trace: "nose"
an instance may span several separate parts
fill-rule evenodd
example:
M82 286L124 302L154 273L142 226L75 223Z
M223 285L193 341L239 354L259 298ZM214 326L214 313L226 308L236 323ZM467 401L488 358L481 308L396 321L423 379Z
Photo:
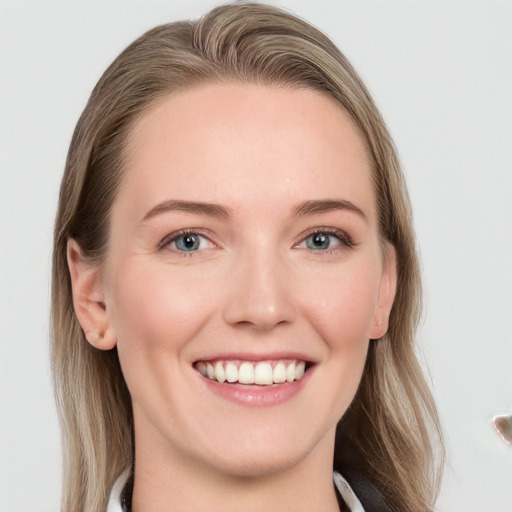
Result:
M242 326L247 326L259 331L268 331L279 325L294 322L296 310L293 298L292 285L289 279L285 263L276 255L262 254L253 254L234 264L227 285L228 297L224 307L224 320L231 325Z

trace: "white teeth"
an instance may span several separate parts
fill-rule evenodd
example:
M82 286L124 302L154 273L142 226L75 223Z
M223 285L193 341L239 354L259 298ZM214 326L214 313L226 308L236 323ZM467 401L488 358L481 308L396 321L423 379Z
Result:
M226 379L223 363L219 361L216 362L214 369L214 374L215 378L218 382L223 383Z
M286 378L287 382L293 382L295 379L295 362L293 362L287 366L286 369Z
M273 384L273 371L270 363L266 362L261 362L255 365L255 375L254 379L256 384L263 385L269 385Z
M305 371L305 362L303 361L296 365L295 372L295 379L299 379L304 375Z
M270 361L253 362L247 361L242 362L224 361L219 360L213 363L202 361L197 362L196 368L203 376L221 383L227 382L232 383L266 385L281 384L286 382L290 383L296 380L300 380L304 374L306 365L305 361L278 361L274 363Z
M286 368L284 364L285 363L280 362L274 367L273 374L273 379L274 383L282 383L286 381Z
M255 380L255 370L253 364L249 362L244 362L240 365L238 379L239 383L246 384L254 384Z
M228 362L225 367L225 373L226 379L229 383L233 383L237 381L238 379L238 369L236 365L237 364L231 363L233 362Z
M206 364L202 361L197 364L197 369L203 376L207 376Z

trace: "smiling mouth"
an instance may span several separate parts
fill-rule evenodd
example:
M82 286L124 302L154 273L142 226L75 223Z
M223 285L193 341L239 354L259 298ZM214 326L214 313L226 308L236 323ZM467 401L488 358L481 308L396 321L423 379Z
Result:
M304 375L308 368L308 364L304 361L300 360L279 360L252 362L248 361L217 360L215 361L199 361L195 363L196 370L208 379L221 383L254 385L268 386L276 384L289 383L300 380Z

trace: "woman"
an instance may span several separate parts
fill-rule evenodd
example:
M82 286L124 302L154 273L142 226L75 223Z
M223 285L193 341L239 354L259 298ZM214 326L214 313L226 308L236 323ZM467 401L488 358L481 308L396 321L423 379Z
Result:
M68 155L55 230L53 282L53 365L65 445L64 510L131 510L343 510L432 510L439 476L434 455L440 434L436 410L413 351L413 338L420 307L420 283L407 195L391 139L366 89L346 59L326 36L301 20L270 7L256 4L238 4L215 9L197 22L174 23L153 29L124 50L100 79L77 126Z

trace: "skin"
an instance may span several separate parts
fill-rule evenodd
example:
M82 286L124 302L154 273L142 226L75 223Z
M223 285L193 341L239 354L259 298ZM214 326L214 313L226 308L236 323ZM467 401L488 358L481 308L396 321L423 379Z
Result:
M133 512L163 512L171 502L174 510L323 510L338 510L332 480L332 467L335 427L355 395L363 371L369 340L385 335L396 283L394 252L379 239L376 204L366 150L361 137L348 115L332 98L317 91L231 83L202 85L170 96L151 108L135 125L128 140L126 174L113 207L107 258L100 267L83 260L78 246L70 240L68 252L76 313L92 345L105 350L117 345L122 369L133 400L136 458ZM315 363L306 383L295 396L277 405L254 407L227 400L210 392L194 366L195 361L233 352L247 354L299 352ZM174 200L219 204L228 215L170 209L149 214L158 205ZM343 208L297 215L297 206L309 201L349 201L358 210ZM181 252L173 234L188 227L201 235L198 251ZM328 232L329 249L311 248L311 232Z

